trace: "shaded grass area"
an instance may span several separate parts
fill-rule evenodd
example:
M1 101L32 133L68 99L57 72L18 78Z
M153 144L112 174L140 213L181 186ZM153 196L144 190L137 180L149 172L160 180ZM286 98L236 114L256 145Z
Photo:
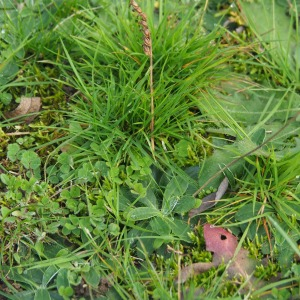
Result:
M193 299L196 295L210 299L232 297L263 297L289 299L299 294L299 170L299 82L299 49L298 8L297 3L255 2L206 1L204 5L195 2L152 1L138 2L148 19L153 45L154 116L150 110L149 58L142 50L143 37L136 17L126 1L52 1L33 3L2 2L0 19L1 29L0 103L2 111L11 111L17 106L21 96L41 97L42 109L32 122L23 123L20 118L6 119L2 113L0 134L1 252L0 294L6 299ZM193 277L184 284L173 284L181 268L194 262L209 262L213 255L205 250L202 227L207 222L228 228L240 239L239 246L247 249L258 265L254 276L269 282L247 291L245 277L226 278L226 264ZM199 206L205 195L216 191L225 175L230 182L226 195L210 209L191 219L187 216L190 210ZM278 131L271 142L227 168L198 193L198 189L227 164L261 144ZM268 34L254 21L258 14L265 17L264 25ZM222 26L227 19L239 30L230 31ZM150 148L152 135L155 142L155 149ZM154 132L150 127L153 116L155 121ZM283 25L277 26L278 17Z

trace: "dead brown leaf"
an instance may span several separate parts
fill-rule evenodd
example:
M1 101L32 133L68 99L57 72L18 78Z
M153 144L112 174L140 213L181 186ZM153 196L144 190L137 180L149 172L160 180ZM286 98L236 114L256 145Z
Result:
M223 263L228 263L232 258L233 260L238 244L238 242L236 237L226 230L220 227L215 227L209 224L204 224L204 236L206 244L206 250L213 252L213 261L209 263L200 262L192 264L183 268L180 273L179 278L177 278L176 282L184 282L191 277L206 271ZM256 262L248 257L248 250L240 249L235 258L231 263L227 269L227 272L230 278L231 278L237 275L240 275L248 279L252 274L255 268Z
M8 112L4 114L6 118L11 118L18 119L23 117L24 122L28 123L32 122L34 118L35 118L41 107L41 98L39 97L21 97L21 99L20 103L16 109L12 111Z

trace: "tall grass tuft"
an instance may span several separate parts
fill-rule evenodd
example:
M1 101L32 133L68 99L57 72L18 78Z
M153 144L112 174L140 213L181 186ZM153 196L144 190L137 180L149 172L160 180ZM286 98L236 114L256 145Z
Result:
M143 156L153 153L155 139L155 159L164 163L176 149L178 143L183 140L192 145L202 143L205 124L206 112L199 107L203 97L214 97L212 92L221 81L229 78L231 73L225 64L231 59L234 49L220 50L218 45L222 31L217 28L211 33L204 33L199 25L201 16L193 5L186 6L179 19L175 5L170 9L167 5L160 8L163 13L156 15L151 10L147 10L147 17L133 1L133 6L141 21L142 36L138 35L130 17L132 12L121 2L116 15L116 7L112 4L102 10L85 11L69 20L72 24L73 34L66 34L67 24L63 24L57 30L61 35L65 51L61 55L62 63L58 63L61 69L61 76L58 80L75 88L77 92L71 100L71 113L68 113L72 126L67 129L71 143L78 147L78 155L83 159L94 160L100 157L92 148L96 143L115 164L121 159L133 157L137 151ZM149 76L150 84L151 106L149 111ZM143 51L141 54L140 43L143 38ZM200 151L196 155L200 157L204 154Z

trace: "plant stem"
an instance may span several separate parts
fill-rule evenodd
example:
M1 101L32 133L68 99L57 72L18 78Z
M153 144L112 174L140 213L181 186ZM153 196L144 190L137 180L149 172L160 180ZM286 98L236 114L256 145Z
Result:
M154 94L153 73L153 62L152 41L151 36L147 20L147 16L145 14L139 6L134 0L130 0L130 4L132 7L137 13L141 19L142 20L138 23L141 25L141 30L143 34L143 48L144 52L150 59L149 73L150 81L149 85L150 87L150 109L151 119L150 123L151 141L151 148L154 153L155 147L155 143L153 134L154 130L155 117L154 116L155 109L154 100Z
M153 152L155 150L155 146L154 135L153 137L155 119L154 114L155 110L154 101L154 96L153 77L153 61L152 48L152 44L151 46L150 65L149 69L150 77L150 86L151 104L151 121L150 125L151 137L151 147Z

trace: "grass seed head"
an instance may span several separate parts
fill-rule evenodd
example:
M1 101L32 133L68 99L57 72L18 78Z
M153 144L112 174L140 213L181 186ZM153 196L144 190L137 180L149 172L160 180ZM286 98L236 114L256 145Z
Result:
M141 26L141 30L143 34L143 49L145 54L150 57L152 56L152 43L151 36L147 20L147 18L146 14L142 12L142 10L137 3L133 0L131 0L130 3L130 4L135 12L139 15L140 19L141 19L139 23Z

